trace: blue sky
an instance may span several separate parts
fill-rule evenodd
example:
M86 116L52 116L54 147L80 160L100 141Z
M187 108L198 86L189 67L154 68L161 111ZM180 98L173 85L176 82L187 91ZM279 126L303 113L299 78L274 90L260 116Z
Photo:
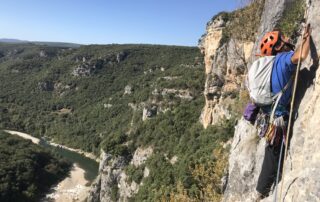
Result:
M239 0L0 0L0 38L12 38L35 41L53 41L70 42L86 44L135 43L160 44L175 45L196 46L199 38L205 31L205 26L212 16L221 11L229 11L233 10L239 6Z

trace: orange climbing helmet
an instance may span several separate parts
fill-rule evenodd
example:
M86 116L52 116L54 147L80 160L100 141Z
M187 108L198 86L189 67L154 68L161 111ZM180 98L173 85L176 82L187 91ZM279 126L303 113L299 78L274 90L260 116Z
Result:
M273 31L265 34L260 43L261 56L269 56L274 55L274 48L281 39L281 35L280 31Z

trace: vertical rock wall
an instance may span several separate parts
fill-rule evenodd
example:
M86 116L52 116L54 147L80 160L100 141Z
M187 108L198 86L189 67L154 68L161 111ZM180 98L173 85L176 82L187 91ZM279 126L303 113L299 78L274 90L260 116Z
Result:
M285 165L284 176L284 182L282 200L287 201L320 201L320 150L319 152L320 138L319 134L320 128L320 75L319 64L320 42L320 38L319 34L320 30L320 0L311 0L308 11L308 16L307 18L312 27L312 35L313 41L311 49L311 57L303 65L304 69L301 70L300 75L300 79L298 85L298 91L296 107L298 111L297 118L294 124L293 133L289 150L289 155Z
M225 14L224 12L219 15L214 17L207 25L206 32L200 40L199 47L204 56L206 74L205 91L204 89L205 101L205 106L203 109L200 120L204 127L218 123L221 119L225 118L229 119L233 115L229 108L234 104L234 98L239 91L243 82L247 62L251 54L253 48L254 42L249 39L247 40L241 40L233 38L227 40L224 33L226 28L230 22L228 19L224 18Z
M227 187L225 191L223 201L253 201L255 189L258 177L260 173L264 152L265 141L258 138L256 129L242 118L236 126L232 145L230 151L228 175L228 180ZM265 3L260 25L258 29L258 35L254 45L254 49L249 60L249 63L256 59L255 55L258 51L258 44L265 33L272 30L280 19L284 11L285 5L291 0L278 0L275 2L272 0L266 0ZM274 6L276 2L277 7Z
M308 8L308 22L310 22L313 29L312 35L313 41L311 49L311 57L303 64L303 68L300 72L296 102L297 117L294 123L292 138L290 142L289 154L285 164L284 177L284 184L282 194L282 199L277 201L320 201L320 179L319 175L320 165L320 153L318 148L320 143L320 138L319 134L320 128L320 77L319 62L320 37L318 33L320 32L320 0L311 0L306 3L311 5ZM260 172L262 161L264 154L264 140L257 139L255 128L249 124L244 120L240 120L237 125L230 153L228 182L223 201L254 201L254 194L258 176ZM265 6L260 28L260 37L267 31L272 30L273 27L281 17L284 9L289 0L285 0L277 1L278 7L275 7L275 1L267 0ZM272 191L270 196L261 201L272 201L275 199ZM277 192L280 193L280 186Z

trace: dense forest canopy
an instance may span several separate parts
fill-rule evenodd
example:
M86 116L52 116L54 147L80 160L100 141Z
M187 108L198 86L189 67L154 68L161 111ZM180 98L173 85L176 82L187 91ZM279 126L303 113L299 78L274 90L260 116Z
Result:
M51 186L66 176L71 165L67 162L61 159L61 157L55 155L39 146L34 144L29 140L25 140L21 138L5 133L1 131L0 134L0 201L24 201L36 201L42 196L43 192L48 190Z
M114 155L123 155L129 162L136 148L152 146L154 153L146 163L139 168L128 167L126 171L130 180L143 181L143 185L134 200L159 200L163 197L167 197L176 192L178 183L188 190L189 196L196 197L200 195L202 185L193 174L200 165L210 166L218 163L213 151L222 147L220 142L225 142L233 133L234 120L222 122L216 126L212 126L205 130L198 121L204 104L203 92L205 76L202 56L197 48L193 47L164 46L154 45L130 45L82 46L78 48L69 48L45 46L30 44L14 45L0 44L0 128L7 129L13 129L30 133L38 137L43 137L68 146L99 154L101 149ZM150 169L150 177L142 179L142 169L147 165ZM175 156L179 160L173 165L167 160Z

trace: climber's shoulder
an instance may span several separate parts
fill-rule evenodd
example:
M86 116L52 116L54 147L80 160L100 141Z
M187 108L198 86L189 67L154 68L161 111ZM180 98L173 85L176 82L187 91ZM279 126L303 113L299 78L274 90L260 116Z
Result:
M292 58L294 54L293 50L288 52L282 52L277 54L275 59L274 66L277 70L277 71L286 72L293 72L295 70L296 66L297 65L292 62Z

